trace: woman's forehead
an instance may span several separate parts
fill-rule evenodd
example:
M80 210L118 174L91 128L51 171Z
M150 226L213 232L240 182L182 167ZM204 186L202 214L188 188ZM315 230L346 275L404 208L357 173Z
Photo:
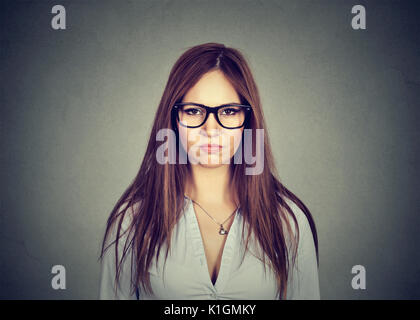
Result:
M206 105L211 107L218 106L223 104L232 103L240 103L240 99L235 89L222 73L214 71L204 75L193 87L189 89L183 98L183 102L192 102Z

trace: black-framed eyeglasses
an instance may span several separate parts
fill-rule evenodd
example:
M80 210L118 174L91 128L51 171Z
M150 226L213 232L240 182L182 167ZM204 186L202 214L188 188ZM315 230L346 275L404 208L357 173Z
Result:
M210 113L214 113L216 121L224 128L229 129L234 129L243 127L249 119L252 112L252 108L250 105L236 104L226 104L215 107L209 107L202 104L187 102L183 103L178 103L173 106L172 111L175 113L180 125L190 128L196 128L202 126L207 120Z

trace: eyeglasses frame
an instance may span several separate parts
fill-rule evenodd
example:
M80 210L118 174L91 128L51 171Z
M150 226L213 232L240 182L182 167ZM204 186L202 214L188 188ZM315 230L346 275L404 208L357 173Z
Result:
M210 107L202 104L187 102L183 103L177 103L172 107L172 112L178 111L180 106L188 105L192 105L204 108L206 111L206 115L203 121L200 125L196 126L192 126L184 125L179 118L179 112L176 112L176 117L180 125L184 127L191 128L197 128L203 126L207 120L211 112L215 114L215 118L219 125L226 129L235 129L243 127L249 120L252 112L252 108L250 105L236 104L225 104L218 106L214 107ZM240 107L244 108L246 113L244 121L241 126L233 127L226 127L220 122L218 115L218 110L225 107L230 107L228 106L236 107Z

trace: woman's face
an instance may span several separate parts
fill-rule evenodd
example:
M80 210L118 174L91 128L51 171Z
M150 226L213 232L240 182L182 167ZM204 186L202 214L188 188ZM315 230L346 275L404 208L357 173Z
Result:
M190 163L208 167L216 167L228 164L239 146L242 135L243 127L235 129L228 129L221 127L215 118L215 114L211 113L204 124L200 127L196 128L188 128L177 123L180 138L182 145L187 152ZM214 107L230 103L241 104L240 99L236 91L220 70L214 70L203 75L202 77L185 95L182 102L191 102L205 105L210 107ZM207 144L215 144L222 147L208 149ZM197 113L197 110L192 110L190 114ZM226 115L230 112L226 110Z

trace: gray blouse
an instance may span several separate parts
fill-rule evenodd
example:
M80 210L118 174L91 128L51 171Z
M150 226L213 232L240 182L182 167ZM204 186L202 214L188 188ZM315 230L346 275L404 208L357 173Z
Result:
M131 258L130 249L124 259L120 279L120 286L114 296L115 260L115 244L107 249L102 260L99 295L99 299L130 299L151 300L159 299L168 300L172 299L187 300L197 299L206 300L250 299L255 300L278 300L276 278L271 269L267 265L265 273L263 263L256 257L262 254L253 235L250 237L249 248L251 252L246 253L244 261L240 264L245 245L241 238L243 218L239 208L235 213L233 222L228 233L222 255L220 270L215 284L213 285L208 271L207 262L200 230L191 199L185 197L185 207L182 215L172 234L171 247L167 259L165 269L163 267L166 249L166 244L162 247L157 266L155 258L149 270L151 283L154 295L149 295L142 291L142 285L135 294L130 294L131 268ZM287 299L320 299L320 294L316 253L312 233L307 219L303 212L292 201L286 200L295 214L299 225L300 237L296 262L289 274L287 293ZM121 255L126 238L122 237L119 242L119 255ZM124 219L122 232L128 228L128 219ZM115 229L113 234L110 240L115 239ZM246 225L245 232L249 231Z

